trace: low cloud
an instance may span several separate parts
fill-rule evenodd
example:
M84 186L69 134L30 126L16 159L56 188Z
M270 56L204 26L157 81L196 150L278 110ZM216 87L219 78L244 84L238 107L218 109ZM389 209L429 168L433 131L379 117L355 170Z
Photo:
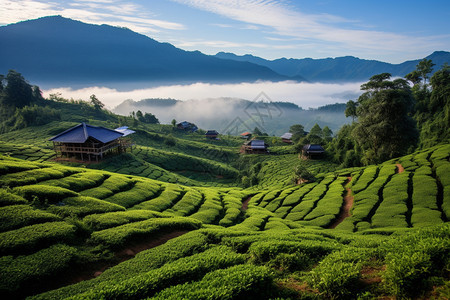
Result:
M199 83L187 85L172 85L144 88L124 91L103 87L93 87L78 89L74 89L66 87L49 89L44 91L45 96L56 93L61 93L64 98L68 98L88 100L91 94L95 94L107 107L111 109L128 99L136 101L151 98L169 98L186 101L187 100L199 100L211 98L219 98L226 97L243 99L253 101L262 91L273 101L292 102L303 108L316 108L327 104L340 103L344 103L351 99L355 100L360 93L360 82L354 83L333 84L323 83L310 83L289 81L279 82L263 82L232 84L221 84Z

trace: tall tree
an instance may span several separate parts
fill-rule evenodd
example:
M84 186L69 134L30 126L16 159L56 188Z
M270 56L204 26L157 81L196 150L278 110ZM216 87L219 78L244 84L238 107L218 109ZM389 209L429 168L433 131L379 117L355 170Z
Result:
M94 107L97 110L101 110L105 105L97 98L95 94L94 94L90 96L90 102Z
M416 69L423 81L423 87L426 87L429 76L433 70L433 66L436 64L432 63L432 60L430 59L422 59L424 60L420 61L416 67Z
M295 124L290 127L289 132L292 133L292 141L296 143L304 136L304 129L303 125L299 124Z
M355 101L351 100L350 100L346 103L345 116L348 117L352 117L352 121L353 123L357 114L357 104Z
M361 89L365 91L358 99L358 106L357 113L358 121L352 133L360 147L363 149L365 162L367 164L380 162L406 153L408 149L416 144L418 135L415 121L410 116L414 106L414 99L408 84L405 80L401 79L390 81L390 74L384 73L382 74L373 76L367 83L362 85Z
M323 132L320 126L316 123L311 129L307 137L308 140L313 144L321 144L323 141L322 136L323 138Z
M325 126L322 130L322 136L324 140L328 142L331 141L333 133L331 129L327 126Z
M33 101L32 87L27 82L21 74L13 70L10 70L5 78L5 85L2 84L3 93L2 102L5 105L15 107L22 107L29 104Z

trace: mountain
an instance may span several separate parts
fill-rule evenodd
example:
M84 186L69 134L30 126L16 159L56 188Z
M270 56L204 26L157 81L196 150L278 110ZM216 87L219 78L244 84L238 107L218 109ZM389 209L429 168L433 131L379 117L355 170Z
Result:
M301 122L307 131L317 124L322 127L328 126L332 131L337 132L342 125L349 123L350 119L345 117L345 104L332 104L313 109L303 109L295 104L288 102L257 102L235 98L224 97L185 101L170 99L145 99L138 101L126 100L114 108L112 112L122 115L128 115L133 111L140 111L154 114L162 124L169 124L172 120L193 122L202 129L214 129L223 134L228 133L236 135L246 131L253 131L255 127L271 135L279 136L288 131L291 125Z
M158 42L150 38L127 29L105 25L92 25L58 16L51 16L0 27L0 39L2 43L0 50L0 74L6 74L10 68L22 73L29 80L42 86L58 86L65 84L72 86L90 84L150 82L154 83L173 82L185 83L201 81L212 82L235 82L263 80L279 81L292 78L278 74L269 68L251 63L220 59L216 57L205 55L197 51L190 52L179 49L170 44Z
M266 60L262 58L249 55L238 56L232 53L219 52L215 56L219 58L237 60L235 61L249 62L268 67L280 74L287 76L304 76L307 80L315 82L331 82L354 81L367 81L371 76L385 72L391 73L394 76L404 76L415 69L421 59L406 61L400 64L394 64L373 60L365 60L350 56L333 58L317 59L306 58L302 59L288 59L284 58L272 60ZM443 64L450 62L450 52L442 51L437 51L424 58L431 59L436 65L433 70L438 70Z

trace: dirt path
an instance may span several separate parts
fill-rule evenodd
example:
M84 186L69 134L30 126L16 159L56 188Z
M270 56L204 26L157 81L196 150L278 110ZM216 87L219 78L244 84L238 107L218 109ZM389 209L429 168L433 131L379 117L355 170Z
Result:
M354 202L354 198L352 195L351 190L350 188L346 188L346 193L343 200L343 204L341 207L340 212L336 220L327 228L331 229L335 229L338 225L344 221L344 219L351 216L350 211L352 207ZM348 179L346 183L347 184L352 181L352 177L348 177Z
M399 173L399 174L404 172L405 171L403 167L400 163L398 163L396 164L397 168L397 173Z
M242 208L240 208L244 211L246 211L248 208L249 201L252 199L252 196L249 196L242 204Z

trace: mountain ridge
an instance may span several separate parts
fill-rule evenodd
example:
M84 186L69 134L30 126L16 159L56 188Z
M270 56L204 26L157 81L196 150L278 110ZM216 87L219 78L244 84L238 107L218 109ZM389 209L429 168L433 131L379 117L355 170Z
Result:
M10 69L15 69L31 80L38 83L80 84L102 84L106 82L178 82L185 83L202 81L211 82L235 82L264 80L277 81L293 79L284 75L280 75L268 68L247 62L237 62L233 60L225 60L203 54L198 51L189 52L178 48L168 43L161 43L151 38L125 28L106 25L93 25L58 16L50 16L8 25L0 28L0 38L5 46L0 48L0 55L9 59L0 62L0 72L5 73Z
M334 82L363 81L367 80L373 75L385 72L390 73L394 76L404 76L414 70L420 59L406 61L399 64L395 64L374 60L361 59L353 56L345 56L341 57L316 59L308 58L297 59L293 58L281 58L273 60L268 60L248 54L240 56L232 53L220 52L214 56L225 59L233 59L237 61L246 61L268 67L280 74L288 76L295 76L301 74L309 81L318 82ZM444 51L436 51L424 58L430 59L436 64L434 71L438 70L443 64L450 61L450 52Z

